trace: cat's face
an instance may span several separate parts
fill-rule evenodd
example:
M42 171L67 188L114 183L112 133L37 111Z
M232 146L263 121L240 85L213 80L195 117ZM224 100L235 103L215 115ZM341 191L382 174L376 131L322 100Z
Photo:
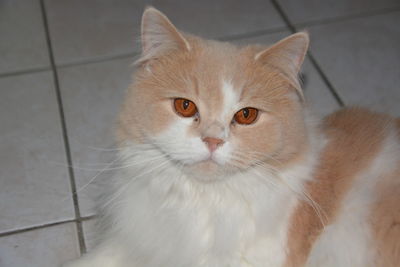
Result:
M204 40L194 37L181 35L164 16L154 9L145 11L143 19L142 38L144 52L137 71L134 84L130 88L125 106L121 114L122 138L135 142L152 144L185 170L196 173L199 178L210 179L241 170L262 162L276 167L293 157L301 148L306 136L304 124L301 99L296 76L307 46L307 36L303 34L265 51L259 47L238 48L229 44ZM299 52L302 55L291 55ZM284 60L277 59L281 55ZM294 57L287 60L288 56Z

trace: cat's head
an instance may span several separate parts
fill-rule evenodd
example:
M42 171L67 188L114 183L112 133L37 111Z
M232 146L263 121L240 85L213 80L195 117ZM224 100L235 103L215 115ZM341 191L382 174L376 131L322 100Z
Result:
M228 43L206 40L178 31L166 17L156 9L150 7L145 10L142 20L142 55L138 61L134 81L128 92L126 100L120 116L120 137L122 141L154 145L154 149L160 150L172 161L183 165L183 169L207 180L248 168L253 165L261 163L277 167L292 160L300 154L304 148L307 134L303 116L303 97L298 78L298 73L307 51L309 41L307 33L294 34L270 47L255 46L237 47Z

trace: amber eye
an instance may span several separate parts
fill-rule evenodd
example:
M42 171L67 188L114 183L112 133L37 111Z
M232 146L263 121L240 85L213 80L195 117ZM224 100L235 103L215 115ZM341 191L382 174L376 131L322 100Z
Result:
M253 123L256 119L258 115L258 110L254 108L248 107L240 110L234 115L234 119L237 123L242 124L249 124Z
M186 99L180 98L176 98L178 99L174 99L174 107L177 113L182 116L185 117L190 117L194 116L197 112L197 108L195 104L191 101Z

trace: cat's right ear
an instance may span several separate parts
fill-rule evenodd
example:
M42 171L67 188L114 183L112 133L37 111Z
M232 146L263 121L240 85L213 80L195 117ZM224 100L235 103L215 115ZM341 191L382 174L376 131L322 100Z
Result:
M141 36L142 54L140 59L136 61L136 64L142 64L147 62L152 59L154 59L172 50L190 51L190 45L184 37L163 13L152 7L147 7L144 12L142 17L141 32Z
M300 84L298 80L298 73L303 62L305 58L309 44L309 36L307 32L300 32L291 35L272 46L258 53L255 57L255 59L269 65L274 67L282 72L288 79L299 94L302 99L304 99L303 92Z

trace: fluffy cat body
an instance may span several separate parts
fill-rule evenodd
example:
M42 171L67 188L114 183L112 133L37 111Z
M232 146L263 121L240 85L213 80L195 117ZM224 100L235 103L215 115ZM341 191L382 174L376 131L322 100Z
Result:
M308 37L305 33L296 34L269 48L254 46L239 49L229 44L203 40L178 32L166 17L151 7L145 11L142 23L143 56L138 62L139 68L122 109L118 134L121 145L120 156L125 167L112 181L103 208L105 230L100 246L67 267L187 267L342 266L398 266L400 262L400 233L398 204L400 200L400 123L393 118L358 108L345 109L331 115L319 123L313 122L305 110L297 74L307 49ZM181 117L174 112L171 99L187 98L196 103L198 114L192 117ZM260 114L254 123L240 126L231 119L238 110L249 106L256 107ZM210 137L224 141L212 150L204 137Z

